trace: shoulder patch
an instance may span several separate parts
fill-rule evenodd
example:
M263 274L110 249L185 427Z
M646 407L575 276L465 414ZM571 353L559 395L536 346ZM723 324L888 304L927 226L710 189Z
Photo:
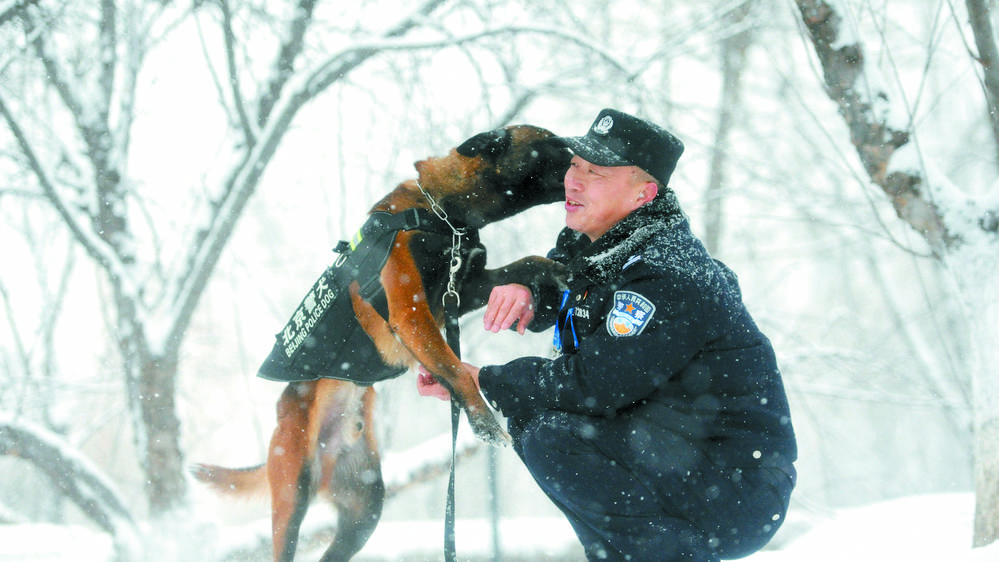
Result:
M629 291L617 291L614 295L614 306L608 315L606 324L608 333L612 336L617 337L635 336L641 333L649 323L656 309L655 305L645 297L635 292Z

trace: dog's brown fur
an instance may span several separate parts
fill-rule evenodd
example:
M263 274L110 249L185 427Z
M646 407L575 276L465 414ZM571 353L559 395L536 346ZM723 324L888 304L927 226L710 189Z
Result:
M287 562L293 561L301 522L313 497L321 491L339 511L336 538L321 559L325 562L348 560L365 545L380 516L384 492L373 422L375 390L339 379L289 383L277 403L277 426L271 440L266 465L248 469L232 469L200 464L192 470L197 478L222 491L239 495L264 490L269 483L272 503L273 560ZM474 136L446 156L416 162L420 180L403 182L370 210L396 213L409 208L430 208L420 186L436 200L451 220L475 229L539 204L563 198L562 177L570 158L566 151L546 141L552 133L532 126L515 126ZM349 287L356 319L374 342L386 364L411 367L421 363L448 387L464 410L476 435L496 445L509 439L483 400L472 378L442 336L444 279L427 279L425 242L435 234L414 230L399 232L380 277L388 301L388 318L384 318L360 295L356 281ZM529 257L494 271L473 265L460 291L461 313L483 306L493 286L513 282L531 284L537 277L554 275L550 262Z

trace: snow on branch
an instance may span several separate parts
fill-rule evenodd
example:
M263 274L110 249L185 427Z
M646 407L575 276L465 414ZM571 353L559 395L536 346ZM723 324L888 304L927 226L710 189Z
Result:
M95 155L105 152L104 144L110 133L100 118L100 108L107 102L102 100L103 95L89 88L92 84L80 79L70 70L66 68L57 55L58 49L44 24L38 25L29 9L22 18L28 35L38 58L45 69L48 82L55 90L72 117L86 145L93 162Z
M989 117L993 133L993 137L999 145L999 49L996 44L996 38L991 23L991 16L988 4L985 0L967 0L966 5L969 12L969 21L975 41L975 45L978 51L977 59L982 69L983 75L983 87L989 107Z
M86 516L114 538L121 559L134 559L134 554L138 552L138 533L132 516L112 484L97 467L59 436L29 422L0 414L0 454L21 458L32 463L51 479L56 488L77 505Z
M401 452L389 452L384 455L383 466L383 475L386 491L386 498L389 499L414 486L430 481L447 473L450 467L451 453L451 434L444 434ZM482 442L475 438L467 424L462 424L459 429L457 445L455 449L456 463L471 456L482 447Z
M13 134L23 154L26 158L42 189L44 196L53 206L73 235L91 257L111 274L117 276L125 287L132 287L131 276L113 249L90 229L71 211L70 206L59 193L43 167L28 139L18 122L8 108L2 96L0 96L0 113Z
M916 147L910 145L910 123L893 120L894 100L873 71L867 67L863 47L858 35L847 25L843 7L838 0L795 0L822 68L824 81L829 97L837 104L850 132L850 136L865 169L872 180L890 198L898 216L923 236L938 257L964 241L963 235L979 221L948 222L943 206L967 207L969 201L942 178L931 178L927 176L924 160L910 153L901 167L891 160L903 146L914 151Z
M20 11L31 4L37 3L38 0L9 0L0 2L0 27L8 21L18 16Z
M507 35L530 34L549 36L575 44L593 52L628 77L637 74L628 65L609 51L589 40L557 28L540 26L516 25L483 30L461 36L424 40L398 40L391 38L376 41L355 43L328 58L311 71L299 94L310 97L323 90L347 70L356 66L355 58L365 59L377 53L393 51L406 51L436 49L476 42L487 38Z
M311 22L316 0L300 0L293 12L293 16L287 25L276 59L273 64L265 87L258 104L257 119L261 122L266 122L269 117L275 103L288 80L292 76L296 59L303 49L305 32ZM230 72L235 79L236 74L233 68ZM229 33L232 27L227 26Z
M113 67L105 62L99 91L88 89L91 84L68 69L58 55L59 50L44 23L38 23L45 18L37 17L42 8L32 7L35 2L24 0L10 4L8 9L19 13L37 57L45 69L47 81L55 90L72 118L85 145L90 162L101 177L115 177L109 141L111 136L106 123L107 105L114 76ZM46 199L51 203L74 237L94 260L121 282L122 287L129 292L134 291L134 285L119 248L99 235L92 226L93 217L81 216L58 190L46 172L31 143L3 99L0 99L0 112L7 123L38 182ZM102 29L104 44L112 40L107 38L114 34L105 25ZM105 51L113 50L114 44L104 45Z

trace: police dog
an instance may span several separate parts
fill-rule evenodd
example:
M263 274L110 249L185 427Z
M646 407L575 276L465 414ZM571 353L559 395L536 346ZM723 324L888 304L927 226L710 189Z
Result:
M395 215L409 209L433 210L446 218L448 229L415 227L393 233L394 241L377 276L377 289L366 295L358 279L350 283L348 293L354 318L340 321L343 330L360 328L377 349L377 365L366 367L336 361L349 369L385 370L392 377L420 363L447 387L465 412L477 437L498 445L509 439L480 395L475 384L441 334L444 319L442 297L457 278L461 314L484 305L493 286L513 282L530 285L554 274L550 262L534 256L491 271L484 268L485 254L475 235L477 229L536 205L558 201L565 197L562 179L571 157L567 150L549 141L553 133L533 126L519 125L475 135L445 155L416 162L418 180L401 183L371 209L369 217L380 213ZM385 376L360 376L361 384L312 371L312 380L295 380L287 385L277 404L277 425L271 440L266 464L244 470L197 464L192 471L198 479L223 492L239 495L265 491L269 483L272 505L273 560L288 562L294 559L300 526L311 501L319 491L338 509L337 536L322 557L323 562L348 560L362 548L378 523L385 494L374 427L375 392L370 383ZM452 255L451 249L456 236L451 227L463 229L462 253Z

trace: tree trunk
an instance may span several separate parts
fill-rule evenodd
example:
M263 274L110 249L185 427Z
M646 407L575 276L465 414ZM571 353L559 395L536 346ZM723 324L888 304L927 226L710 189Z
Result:
M729 150L728 140L735 121L735 115L741 105L741 74L746 65L746 53L752 38L751 30L743 27L721 40L722 80L721 100L708 172L709 178L705 193L704 230L703 242L710 254L717 254L720 250L724 212L723 208L724 198L726 161ZM731 12L730 17L734 26L742 27L748 11L749 2Z
M133 417L137 444L141 447L140 458L144 463L143 469L146 476L146 496L152 513L164 513L182 505L186 497L187 483L180 439L180 423L175 405L177 366L176 360L150 355L147 349L136 357L127 358L130 381L134 376L135 384L131 385L133 392L130 400L134 410Z
M999 269L999 251L974 253L960 252L948 259L963 294L972 342L973 356L970 360L972 379L974 414L973 423L975 438L974 452L975 458L974 480L976 500L973 545L985 546L999 539L999 375L995 372L999 361L999 348L996 344L996 330L999 325L999 278L996 274Z
M152 351L145 331L147 327L140 321L135 302L113 277L117 318L116 334L124 372L126 392L139 464L145 478L146 498L151 514L164 513L180 505L184 500L187 490L180 439L180 424L175 405L175 383L178 364L175 351L170 356Z
M894 101L889 93L867 82L863 44L841 40L860 37L857 31L840 29L849 19L838 11L842 4L821 0L797 0L797 5L822 68L825 86L848 126L852 143L871 180L882 189L892 204L897 215L924 238L937 258L943 262L956 280L961 298L966 307L973 356L968 363L973 389L973 400L976 500L973 544L982 547L999 539L999 378L994 371L999 361L999 350L995 345L996 330L999 325L999 228L996 220L999 210L986 207L965 196L940 174L929 174L923 166L933 166L932 162L915 166L892 166L894 158L906 162L926 162L909 141L912 131L894 129L880 117Z

